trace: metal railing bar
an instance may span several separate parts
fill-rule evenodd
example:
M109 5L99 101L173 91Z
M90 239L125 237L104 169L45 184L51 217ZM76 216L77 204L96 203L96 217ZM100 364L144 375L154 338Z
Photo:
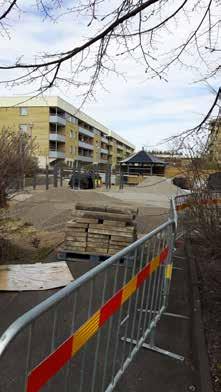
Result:
M72 332L73 333L75 326L76 311L77 305L78 294L78 290L74 293L73 304L72 317L71 321L70 336ZM67 392L68 388L68 383L69 375L71 364L70 360L67 365L67 366L65 374L65 381L64 392Z
M116 342L114 350L112 366L112 373L111 382L113 381L114 377L115 370L116 360L119 344L119 340L121 321L120 322L121 318L123 309L123 307L120 307L119 315L118 320L117 330L116 337ZM130 260L130 256L126 256L124 261L125 263L125 267L123 279L123 286L125 285L127 277L128 268L128 264ZM129 316L128 313L126 317Z
M85 366L86 354L88 347L88 345L85 345L83 348L82 358L81 367L80 383L79 392L82 392L83 388L84 380L84 370ZM90 282L89 302L88 307L87 318L89 318L91 316L92 312L92 307L94 288L94 278L92 278L92 279Z
M132 270L131 277L133 277L135 273L136 261L135 262L137 255L137 249L136 247L134 257L134 261ZM125 350L126 342L124 341L122 350L121 361L121 368L123 365ZM127 313L130 317L130 312L131 308L132 298L134 296L130 296L130 297L128 301ZM125 333L125 337L128 333L129 323L129 318L128 321L126 325Z
M143 308L145 296L146 289L147 283L147 279L146 279L143 285L142 289L141 300L141 305L140 303L141 308ZM140 313L138 323L137 337L136 339L138 343L139 337L139 336L141 325L143 315L141 311ZM149 243L148 245L148 250L147 255L149 251ZM146 259L149 260L149 259L150 258ZM137 309L136 310L137 312Z
M134 313L132 325L131 336L133 338L135 331L135 324L137 315L136 310L137 309L138 297L140 292L140 288L139 287L136 291L135 302L134 309ZM144 249L144 245L142 245L141 252L140 256L139 254L140 259L139 268L139 272L142 268L143 257ZM132 345L131 343L129 351L132 350Z
M107 367L107 363L109 355L110 343L112 329L113 323L113 317L110 318L108 328L108 333L106 343L105 353L104 358L104 367L102 383L102 391L104 390L106 377ZM119 270L119 263L117 263L117 272L115 273L113 289L113 296L116 291L117 285L117 281Z
M164 311L164 309L166 308L162 307L159 313L150 325L150 327L146 330L145 334L141 337L138 343L138 345L135 345L135 346L131 353L131 356L127 358L123 365L120 369L116 374L114 378L114 382L108 386L108 388L104 391L107 392L112 392L120 378L127 368L136 354L147 338L150 332L152 327L160 320L161 316Z
M36 319L45 312L71 294L75 290L91 279L96 275L100 273L117 261L122 258L155 235L168 226L169 226L175 222L171 218L168 221L159 226L143 237L109 258L80 277L42 302L38 305L33 308L20 317L13 323L12 323L1 337L0 340L0 356L2 356L5 349L8 345L24 327L29 325L32 321Z
M97 334L96 343L96 348L94 360L94 364L92 376L92 381L91 392L94 392L96 387L96 374L98 362L98 355L100 346L101 330L102 329L99 329ZM101 306L104 304L105 300L105 296L107 281L107 269L106 269L104 274L105 274L103 283L102 296L101 302Z

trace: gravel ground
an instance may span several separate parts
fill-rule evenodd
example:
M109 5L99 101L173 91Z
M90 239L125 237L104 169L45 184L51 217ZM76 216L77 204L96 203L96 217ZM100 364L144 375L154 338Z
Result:
M111 190L107 193L109 197L116 198L122 201L136 204L138 206L152 207L159 208L169 208L170 198L179 194L185 194L190 192L179 188L172 184L171 180L163 177L153 176L145 179L142 183L137 186L127 186L122 190Z

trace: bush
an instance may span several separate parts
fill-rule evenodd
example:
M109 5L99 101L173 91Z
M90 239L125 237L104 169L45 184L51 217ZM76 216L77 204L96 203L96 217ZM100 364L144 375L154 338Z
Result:
M0 208L6 206L7 196L13 191L22 187L23 178L26 173L31 173L36 167L34 156L34 151L35 147L32 139L26 135L14 131L9 129L2 129L0 132Z

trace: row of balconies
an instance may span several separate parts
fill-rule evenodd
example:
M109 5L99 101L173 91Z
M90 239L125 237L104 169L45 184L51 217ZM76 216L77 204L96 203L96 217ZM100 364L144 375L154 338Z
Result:
M65 127L66 125L66 119L60 115L56 114L51 114L49 117L49 122L52 124L56 124L60 126ZM93 138L94 136L94 132L90 130L86 129L81 126L79 126L79 132L86 136ZM108 144L112 146L114 145L113 141L109 141L107 137L103 136L101 138L101 142ZM130 153L131 153L131 151L127 146L119 145L121 144L117 143L117 149L120 150L124 150L125 148L126 147L127 152ZM61 140L55 139L58 141L63 141L65 140ZM54 139L49 139L52 140L56 140Z

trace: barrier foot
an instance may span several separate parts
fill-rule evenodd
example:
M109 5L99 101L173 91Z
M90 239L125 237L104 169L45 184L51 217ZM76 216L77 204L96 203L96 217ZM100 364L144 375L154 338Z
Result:
M162 349L154 345L143 343L142 346L143 348L148 349L150 350L158 353L172 358L180 361L184 361L185 358L182 356L175 353L173 353L167 350ZM133 343L135 346L137 343L137 341L133 339L123 337L120 339L129 343Z

